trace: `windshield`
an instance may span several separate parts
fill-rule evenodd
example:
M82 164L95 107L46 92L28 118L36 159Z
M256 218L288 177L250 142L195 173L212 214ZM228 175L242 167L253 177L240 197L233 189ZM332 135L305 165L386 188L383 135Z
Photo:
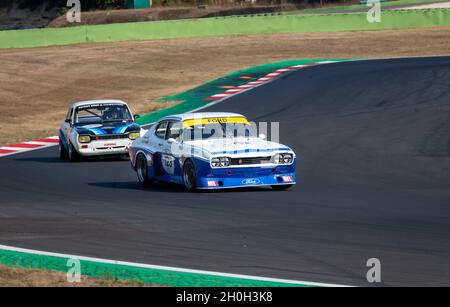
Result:
M183 137L184 141L198 140L217 139L229 138L250 137L256 137L257 134L255 129L251 125L242 123L231 123L223 124L215 123L213 124L203 124L190 126L183 129Z
M93 124L105 122L122 121L128 121L132 119L129 109L126 105L110 104L97 104L93 105L89 105L85 106L77 107L75 117L75 124Z

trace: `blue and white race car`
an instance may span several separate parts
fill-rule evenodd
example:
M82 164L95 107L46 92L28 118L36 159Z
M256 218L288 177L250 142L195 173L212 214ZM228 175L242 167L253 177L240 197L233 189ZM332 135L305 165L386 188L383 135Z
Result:
M188 190L197 189L216 189L261 186L270 186L276 190L284 190L294 185L296 181L296 155L289 147L273 142L266 141L264 135L256 136L256 130L243 115L231 113L190 113L165 117L151 127L144 136L133 142L129 151L132 167L137 173L137 178L142 185L148 185L155 181L171 182L184 185Z
M65 120L60 129L60 158L75 161L82 157L110 155L124 155L128 156L128 149L132 142L140 137L140 126L133 121L139 116L133 116L128 106L125 102L117 100L94 100L90 101L77 102L70 106Z

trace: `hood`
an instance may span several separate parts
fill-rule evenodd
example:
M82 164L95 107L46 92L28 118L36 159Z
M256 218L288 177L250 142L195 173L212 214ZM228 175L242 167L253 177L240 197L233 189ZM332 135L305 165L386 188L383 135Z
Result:
M110 122L102 124L78 124L74 126L80 134L98 135L119 134L123 134L134 131L140 132L140 126L133 122L121 121L123 122Z
M237 138L235 139L222 139L204 140L200 140L186 141L185 144L189 145L207 152L212 156L217 155L221 155L225 154L227 155L248 154L253 156L257 153L267 153L279 151L287 151L292 152L292 150L288 147L275 142L266 141L259 138Z

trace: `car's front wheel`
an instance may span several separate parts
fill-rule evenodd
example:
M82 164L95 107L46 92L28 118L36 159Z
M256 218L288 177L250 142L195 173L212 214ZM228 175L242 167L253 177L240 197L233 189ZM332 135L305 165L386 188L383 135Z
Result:
M59 142L59 151L60 159L62 160L66 160L70 157L68 157L68 153L61 140Z
M195 167L192 161L190 160L186 160L183 171L183 178L186 189L190 190L194 190L196 187L196 174Z
M139 183L143 186L147 186L150 184L150 180L148 174L148 165L146 157L142 154L139 154L136 161L136 171Z
M75 148L74 148L72 144L69 144L68 157L71 162L76 162L80 160L80 157L78 153Z

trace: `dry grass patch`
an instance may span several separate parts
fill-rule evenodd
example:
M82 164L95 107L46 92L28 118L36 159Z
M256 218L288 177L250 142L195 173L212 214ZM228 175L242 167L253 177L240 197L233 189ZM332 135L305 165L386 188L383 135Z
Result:
M132 286L130 287L144 286L144 284L138 282L124 281L116 279L102 279L88 278L82 277L81 283L71 283L67 282L66 274L62 272L32 269L12 268L0 266L0 287L127 287Z

